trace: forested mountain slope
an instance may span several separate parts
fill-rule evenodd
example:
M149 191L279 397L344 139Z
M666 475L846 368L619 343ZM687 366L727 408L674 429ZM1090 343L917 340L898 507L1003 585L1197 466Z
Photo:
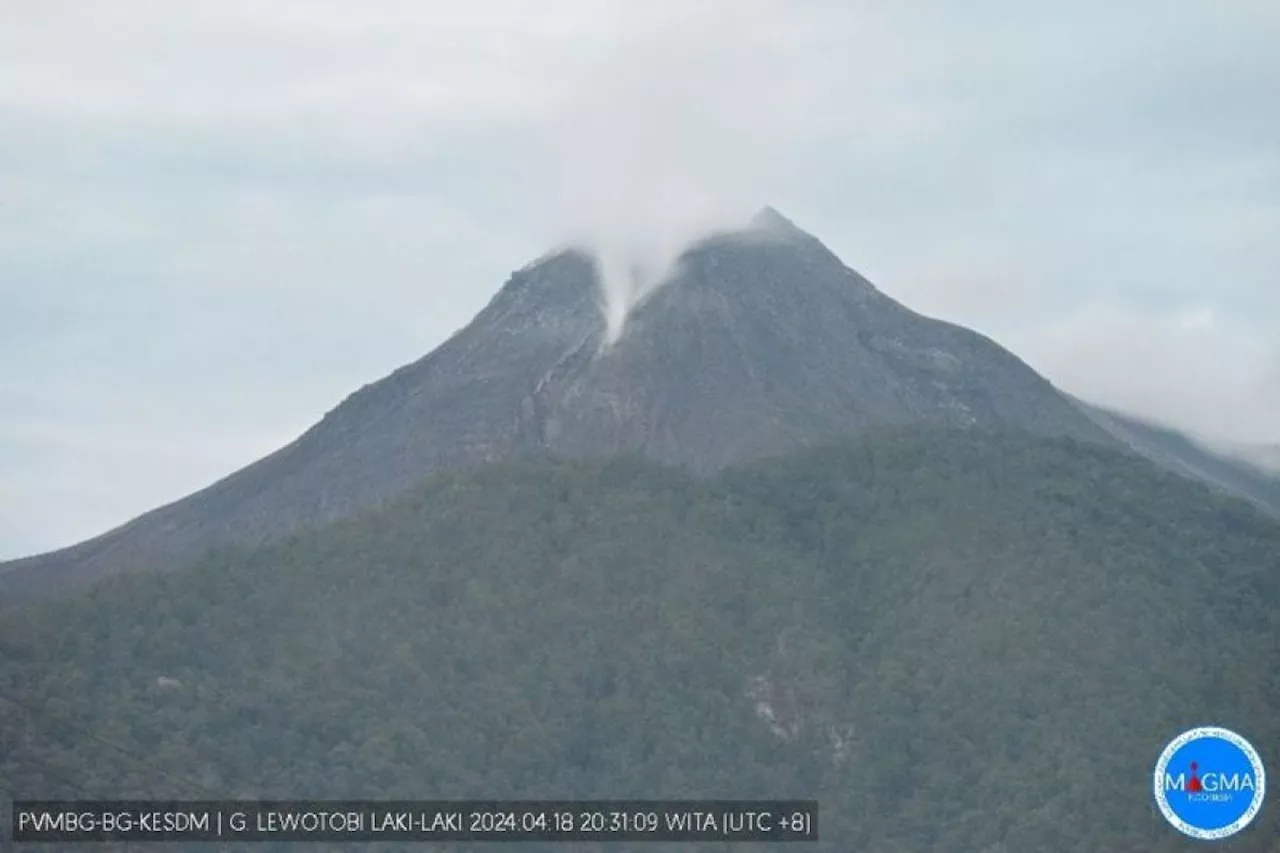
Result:
M1135 416L1112 411L1077 400L1077 404L1092 419L1131 450L1180 475L1203 482L1222 492L1242 497L1275 517L1280 518L1280 472L1267 467L1265 454L1256 451L1251 455L1227 449L1212 448L1201 442L1170 427L1149 422Z
M71 595L0 610L0 799L43 796L456 797L809 797L822 801L822 851L1169 851L1194 849L1153 813L1148 773L1165 741L1190 725L1220 723L1249 736L1272 768L1280 757L1280 526L1249 506L1100 446L1015 433L918 428L871 432L851 443L801 452L701 479L633 457L597 462L519 462L435 476L396 504L264 547L224 550L178 571L114 579ZM1233 851L1273 851L1280 814L1270 803L1252 829L1222 846Z

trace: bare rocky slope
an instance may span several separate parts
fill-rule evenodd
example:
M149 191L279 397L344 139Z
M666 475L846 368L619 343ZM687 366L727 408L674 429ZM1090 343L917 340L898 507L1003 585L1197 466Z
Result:
M425 357L356 392L292 444L194 494L72 548L0 565L0 591L12 592L181 562L219 543L251 544L350 515L403 493L431 473L513 456L550 454L578 458L628 451L705 472L858 433L871 426L909 424L999 427L1114 444L1115 437L1014 355L978 333L914 313L875 288L819 242L768 208L744 229L703 239L685 252L668 281L633 309L620 339L607 345L594 260L576 249L555 252L517 272L470 324Z

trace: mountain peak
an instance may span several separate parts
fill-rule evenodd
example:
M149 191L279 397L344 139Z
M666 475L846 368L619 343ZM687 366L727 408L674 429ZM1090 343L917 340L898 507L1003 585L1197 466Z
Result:
M748 224L749 230L797 236L809 236L772 206L766 205L753 215Z
M263 542L305 526L349 517L415 487L425 476L495 460L541 454L573 458L638 452L658 461L704 472L889 425L918 423L1007 428L1109 442L1112 437L1016 357L977 334L918 315L888 298L775 209L766 206L737 230L711 236L686 253L669 276L626 309L626 334L601 347L609 334L607 265L586 250L557 249L516 271L474 320L422 359L355 393L295 442L219 483L79 547L28 561L22 572L0 566L0 599L11 582L97 577L140 565L162 565L218 544Z

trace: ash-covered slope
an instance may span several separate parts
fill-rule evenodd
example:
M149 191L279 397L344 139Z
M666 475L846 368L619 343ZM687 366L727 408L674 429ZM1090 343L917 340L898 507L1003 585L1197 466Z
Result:
M684 253L669 281L633 310L619 342L601 352L594 340L539 379L529 407L539 445L570 455L638 449L650 457L710 471L739 460L762 457L848 435L874 425L919 423L1016 427L1040 434L1105 441L1108 437L1050 385L1012 354L975 332L915 314L880 292L817 241L768 210L751 230L708 238Z
M591 259L573 251L551 255L517 273L473 322L426 357L358 390L290 445L196 493L144 515L104 535L63 550L0 565L0 590L18 590L182 562L214 544L263 542L302 527L346 517L404 491L430 473L505 456L536 445L524 430L520 407L536 381L566 355L601 334L602 324L595 297L595 271Z
M703 471L845 436L873 425L919 423L1013 427L1040 434L1110 442L1111 437L1016 357L977 333L915 314L876 290L815 239L767 208L746 229L705 239L686 251L667 282L633 310L619 340L608 345L594 260L578 250L554 253L516 273L472 323L428 356L355 393L299 439L278 452L183 500L154 511L108 534L69 549L0 566L0 586L10 590L157 566L185 559L214 544L262 542L304 526L344 517L402 493L431 472L533 452L579 457L629 450Z

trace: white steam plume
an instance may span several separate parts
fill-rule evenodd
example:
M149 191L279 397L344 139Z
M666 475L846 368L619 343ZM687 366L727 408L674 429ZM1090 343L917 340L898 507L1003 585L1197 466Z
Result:
M549 163L551 218L547 225L552 240L571 242L596 254L602 279L601 300L611 342L623 333L626 316L636 303L669 276L672 264L692 241L714 230L743 225L755 208L777 201L772 192L784 184L788 162L779 148L786 139L775 124L785 127L795 111L808 108L806 93L823 80L815 59L799 48L807 40L795 37L786 4L769 0L708 0L698 3L621 4L607 46L552 112L535 141Z

